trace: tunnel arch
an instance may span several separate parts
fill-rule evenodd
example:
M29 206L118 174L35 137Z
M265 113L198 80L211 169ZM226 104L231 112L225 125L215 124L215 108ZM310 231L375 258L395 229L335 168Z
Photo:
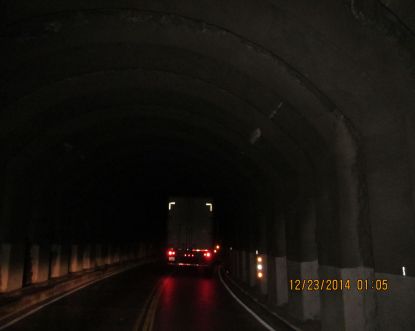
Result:
M214 151L218 150L200 131L204 129L222 142L229 140L224 150L215 155L220 159L235 146L246 153L248 161L229 156L228 172L234 163L237 174L253 180L246 186L264 194L256 198L257 224L252 240L249 226L228 240L239 242L237 254L250 251L256 246L292 261L292 275L303 275L301 267L313 265L309 275L324 277L344 276L361 277L378 273L395 273L400 266L381 245L390 232L403 235L401 230L382 225L392 214L380 206L390 201L401 209L396 223L406 225L413 215L413 205L405 192L413 192L413 186L402 184L413 168L406 153L407 133L400 130L413 102L413 59L397 41L361 24L339 4L287 4L276 1L248 2L235 14L236 2L194 5L181 0L170 3L141 1L101 4L94 1L81 4L63 2L59 4L9 4L1 40L8 52L3 55L1 116L0 133L2 140L4 197L2 211L5 224L17 222L7 213L11 193L26 183L19 176L33 165L28 155L53 170L47 155L58 164L62 161L54 148L68 141L62 132L65 127L69 135L82 132L78 139L87 140L86 117L92 123L108 115L105 127L128 136L122 125L115 127L121 108L137 108L142 117L152 118L146 123L161 124L157 131L172 137L175 128L184 123L189 128L197 128L201 144ZM348 327L354 323L348 312L357 301L365 307L357 322L373 325L376 305L384 306L380 298L337 298L335 306L323 292L320 303L324 328L330 329L336 319ZM301 311L305 296L290 298L291 312L303 318L319 318L318 308L310 312ZM399 252L411 248L408 235L402 243L392 243L391 252ZM97 142L89 141L91 150L112 141L97 137ZM250 135L259 128L262 136L253 144L249 143ZM189 151L185 161L214 162L195 157ZM143 113L146 103L158 106L156 112ZM247 175L251 166L261 169L253 179ZM322 20L313 20L309 12L321 14ZM158 142L161 136L148 130L150 136ZM134 145L127 148L126 155L134 155ZM109 154L118 159L116 144ZM405 263L410 264L410 256L403 253ZM135 118L126 112L125 122ZM256 178L263 169L265 180ZM190 132L183 140L195 138ZM391 88L386 80L393 80L395 84ZM185 119L197 106L200 113L195 112ZM204 119L204 124L196 122L198 117ZM69 162L78 163L78 156Z

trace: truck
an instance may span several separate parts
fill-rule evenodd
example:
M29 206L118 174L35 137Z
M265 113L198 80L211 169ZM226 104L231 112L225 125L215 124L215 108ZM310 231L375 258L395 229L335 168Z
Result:
M219 249L218 245L213 246L213 204L212 199L207 198L171 197L168 204L167 239L167 249L166 256L168 265L180 267L184 266L207 267L211 268L215 261L215 257Z

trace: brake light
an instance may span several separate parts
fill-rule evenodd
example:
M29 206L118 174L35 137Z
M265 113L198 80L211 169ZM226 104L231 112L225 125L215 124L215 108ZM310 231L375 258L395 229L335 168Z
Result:
M204 257L209 258L211 257L211 253L208 251L209 252L205 252L203 255Z
M168 250L167 255L169 256L173 256L177 253L173 250Z

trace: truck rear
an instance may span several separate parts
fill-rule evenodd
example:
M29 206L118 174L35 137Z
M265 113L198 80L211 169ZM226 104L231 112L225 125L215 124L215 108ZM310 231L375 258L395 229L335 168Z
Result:
M169 207L167 242L167 261L169 265L182 266L187 266L210 267L214 263L216 250L213 247L213 240L212 236L213 230L213 204L211 199L201 198L174 197L170 199L168 207Z

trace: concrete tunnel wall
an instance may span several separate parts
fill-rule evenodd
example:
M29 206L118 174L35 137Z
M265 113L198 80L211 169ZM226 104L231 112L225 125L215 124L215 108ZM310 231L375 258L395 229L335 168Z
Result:
M258 290L271 305L281 306L300 320L321 320L322 330L413 329L415 323L411 308L414 301L415 184L414 47L413 32L376 1L276 1L140 1L120 1L57 2L29 1L2 2L0 131L1 149L0 193L1 292L7 292L28 284L22 268L27 251L39 268L31 276L38 281L83 269L136 252L140 241L159 246L162 213L141 218L140 224L155 223L147 228L116 216L126 207L131 186L137 188L137 195L153 194L161 201L173 191L217 196L221 213L223 243L232 249L232 271L235 277L255 287L255 253L257 249L267 262L266 278ZM389 279L389 291L335 292L287 291L288 279ZM60 257L73 262L59 264ZM400 8L396 0L391 8Z

